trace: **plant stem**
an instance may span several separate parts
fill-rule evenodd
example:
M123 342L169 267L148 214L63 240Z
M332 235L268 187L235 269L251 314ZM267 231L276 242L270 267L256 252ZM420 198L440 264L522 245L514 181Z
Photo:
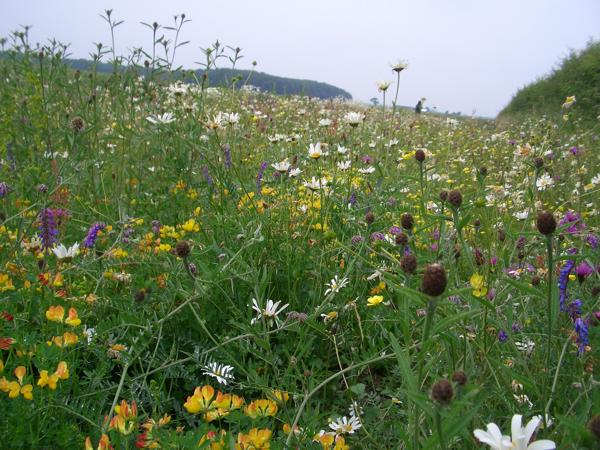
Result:
M438 405L435 409L435 418L436 430L439 437L439 441L441 450L446 450L446 444L444 438L443 439L442 424L440 410L440 408Z
M552 302L553 281L552 283L553 275L553 243L552 234L548 234L546 237L547 252L548 256L548 281L547 300L548 304L547 309L548 318L547 333L547 345L545 369L545 373L548 374L550 369L551 353L552 330L554 311L553 312L554 306ZM544 423L544 427L547 427L547 416L549 413L549 404L547 391L548 387L548 376L544 377L543 392L543 405L545 405L543 419Z

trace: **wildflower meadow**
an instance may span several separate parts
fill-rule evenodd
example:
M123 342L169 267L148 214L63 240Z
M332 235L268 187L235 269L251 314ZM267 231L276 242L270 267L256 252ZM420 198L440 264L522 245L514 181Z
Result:
M25 28L4 38L0 69L0 448L96 449L171 448L241 449L594 449L600 441L600 399L598 372L600 265L599 233L600 163L599 122L578 115L579 98L555 98L562 114L499 121L416 112L397 106L400 73L412 69L405 61L395 62L372 89L383 101L375 107L344 100L275 95L252 88L252 78L211 86L210 71L218 64L234 64L241 51L216 43L203 50L203 76L174 66L177 40L121 58L100 44L93 60L113 63L113 73L72 69L63 62L69 49L59 42L31 45ZM111 31L119 24L108 10L104 13ZM179 33L186 16L178 16L173 32ZM158 24L146 24L156 38Z

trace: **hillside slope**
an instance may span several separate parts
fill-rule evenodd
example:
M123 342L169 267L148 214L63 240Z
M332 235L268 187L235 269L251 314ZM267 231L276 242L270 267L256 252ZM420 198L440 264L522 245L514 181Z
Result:
M570 110L585 120L595 120L600 113L600 42L590 42L584 50L571 52L551 73L524 87L515 94L511 101L501 112L499 117L504 118L519 116L532 113L537 114L555 114L560 112L562 104L567 96L576 96L576 102Z

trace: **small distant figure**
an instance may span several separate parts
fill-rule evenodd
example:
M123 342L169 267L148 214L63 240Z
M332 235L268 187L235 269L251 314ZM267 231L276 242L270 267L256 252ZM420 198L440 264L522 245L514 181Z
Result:
M426 98L424 97L422 97L418 102L416 106L415 107L415 114L419 115L420 114L421 114L423 107L423 103L425 102Z

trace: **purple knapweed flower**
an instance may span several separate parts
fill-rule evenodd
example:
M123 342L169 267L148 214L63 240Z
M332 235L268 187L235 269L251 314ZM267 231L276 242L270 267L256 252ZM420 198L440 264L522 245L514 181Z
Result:
M586 241L589 246L593 249L597 249L599 245L600 241L600 240L597 236L593 234L589 234L586 238Z
M351 243L354 245L358 245L360 243L364 240L362 236L358 235L354 235L351 239Z
M567 211L564 216L559 222L559 226L568 225L566 232L570 234L574 234L579 232L585 229L585 223L581 222L581 218L579 214L573 211Z
M593 273L594 273L594 270L587 262L583 261L575 268L575 273L577 277L579 282L582 284L586 277L587 277Z

